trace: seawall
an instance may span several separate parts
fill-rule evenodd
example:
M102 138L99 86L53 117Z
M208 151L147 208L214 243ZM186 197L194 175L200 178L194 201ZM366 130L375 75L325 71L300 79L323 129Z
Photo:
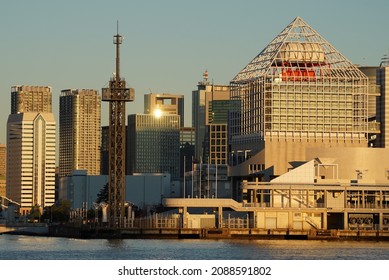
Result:
M48 236L61 237L68 237L86 239L249 239L253 240L270 239L285 239L316 240L352 240L389 241L389 231L375 230L280 230L248 229L226 229L205 228L201 229L197 228L190 229L186 228L136 228L122 229L102 228L80 227L65 225L58 225L49 227Z

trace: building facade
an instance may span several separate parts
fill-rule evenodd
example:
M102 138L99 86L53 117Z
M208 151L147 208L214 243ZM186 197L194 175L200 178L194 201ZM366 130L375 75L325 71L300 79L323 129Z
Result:
M88 175L86 171L80 170L76 170L69 176L60 178L59 200L69 200L72 211L83 208L88 210L92 209L99 193L108 182L108 175ZM143 174L141 175L126 175L126 185L125 189L126 195L126 202L131 203L142 209L152 208L161 204L161 198L169 195L171 191L170 175L166 174Z
M6 196L6 145L4 144L0 144L0 196Z
M59 133L60 137L59 154L59 176L66 176L72 174L73 170L87 170L88 174L93 175L100 175L100 164L101 156L100 152L101 140L101 100L100 96L96 90L86 89L67 89L61 91L60 100L60 122Z
M183 177L185 172L192 170L192 166L194 158L195 147L195 143L194 136L195 135L193 127L181 127L180 130L180 171L181 177Z
M368 98L368 137L369 144L368 142L369 147L379 147L378 142L381 138L380 134L381 134L380 122L377 118L377 109L380 105L381 95L381 87L380 82L377 78L378 71L380 67L378 66L359 66L358 68L367 76L369 81Z
M313 147L327 148L332 147L367 147L368 139L368 97L369 85L367 76L335 49L312 28L298 16L256 57L231 80L231 99L240 101L240 110L230 122L231 140L231 154L239 159L237 163L236 174L247 175L251 173L264 174L267 180L272 176L278 176L288 171L292 166L290 163L306 160L306 149Z
M177 180L180 178L179 173L180 147L180 115L163 115L157 116L150 114L134 114L128 116L127 152L127 174L132 175L138 173L170 173L172 180Z
M28 213L32 207L37 206L41 208L52 205L55 201L55 176L56 154L56 124L54 116L52 112L52 88L49 86L15 86L11 88L11 113L8 118L7 125L7 159L6 196L20 204L20 210L22 214Z
M25 112L52 112L52 88L49 86L30 86L19 85L11 87L11 114L15 114Z
M210 156L209 153L209 144L206 143L206 139L209 129L209 125L214 121L215 115L212 109L212 103L215 107L217 101L223 101L230 100L230 87L223 85L215 85L208 82L208 74L206 71L204 74L204 80L198 83L198 87L196 91L192 91L192 125L195 130L195 159L199 162L202 158L206 159Z
M383 63L377 70L377 82L380 86L380 95L377 99L377 120L380 124L381 132L377 138L377 146L384 148L389 148L389 98L385 95L389 95L389 63Z
M22 214L28 213L34 205L42 208L52 205L55 201L55 176L56 154L56 125L53 113L39 112L24 112L26 113L13 114L9 115L7 126L7 162L6 193L9 198L20 204L20 210Z
M184 95L177 95L165 93L159 94L150 93L144 95L144 114L154 114L154 115L165 114L180 115L180 127L184 127Z

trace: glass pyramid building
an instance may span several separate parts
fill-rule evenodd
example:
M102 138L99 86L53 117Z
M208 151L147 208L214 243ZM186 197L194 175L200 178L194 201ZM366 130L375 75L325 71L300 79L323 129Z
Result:
M278 35L247 65L231 80L231 99L240 101L240 109L230 114L230 129L232 154L245 151L245 161L248 153L254 155L271 145L271 157L275 157L275 152L286 161L282 164L286 169L287 162L304 158L304 149L309 146L321 147L346 146L352 146L367 147L368 109L368 79L357 67L341 54L317 32L298 16ZM283 142L298 143L295 145L284 145L274 146L271 142ZM272 164L263 158L258 166L268 166ZM295 158L290 157L291 152Z

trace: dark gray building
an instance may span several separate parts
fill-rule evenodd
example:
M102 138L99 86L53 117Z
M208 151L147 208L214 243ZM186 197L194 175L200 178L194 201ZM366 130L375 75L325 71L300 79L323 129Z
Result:
M150 114L133 114L128 116L127 149L127 174L131 175L141 173L169 173L172 180L178 180L180 176L179 172L180 150L180 115L160 115L158 116Z

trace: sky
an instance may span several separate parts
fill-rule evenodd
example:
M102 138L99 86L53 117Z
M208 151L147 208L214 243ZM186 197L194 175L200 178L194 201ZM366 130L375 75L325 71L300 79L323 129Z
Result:
M115 47L111 38L116 32L116 24L119 20L119 33L125 38L121 47L121 76L125 78L128 86L135 89L135 101L127 104L126 114L143 113L143 98L146 93L168 93L185 95L185 126L191 126L191 96L206 69L209 73L209 79L216 84L226 84L258 54L295 18L299 16L353 63L371 66L379 65L381 58L389 53L389 0L363 1L359 0L327 1L285 0L272 1L250 0L235 1L227 0L92 0L60 0L24 0L12 1L0 0L0 143L6 143L6 124L10 109L11 87L15 85L50 85L53 89L53 111L59 127L59 96L62 89L97 89L101 94L101 88L106 87L115 69ZM102 125L108 125L108 103L102 102Z

